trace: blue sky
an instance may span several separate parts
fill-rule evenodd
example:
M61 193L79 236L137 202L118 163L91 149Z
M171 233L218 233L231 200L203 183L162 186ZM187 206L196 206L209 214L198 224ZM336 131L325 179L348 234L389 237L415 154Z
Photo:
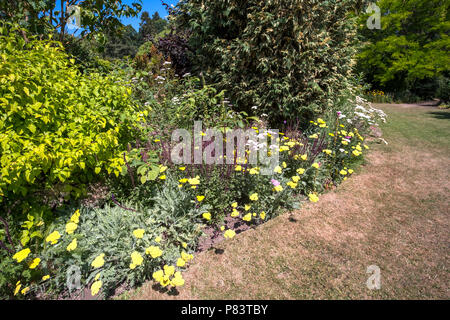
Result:
M131 24L138 32L139 28L140 16L143 11L149 12L150 16L155 12L158 11L159 15L164 18L168 15L168 13L163 5L161 0L142 0L142 8L141 12L138 17L132 18L122 18L121 20L124 25ZM166 3L176 5L179 0L165 0ZM131 5L131 3L136 2L136 0L123 0L123 3L126 4Z

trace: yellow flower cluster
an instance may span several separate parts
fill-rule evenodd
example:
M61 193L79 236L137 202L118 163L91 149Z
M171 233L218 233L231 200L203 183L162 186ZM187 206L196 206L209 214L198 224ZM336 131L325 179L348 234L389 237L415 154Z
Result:
M180 272L179 271L175 272L175 268L176 267L172 266L164 265L163 270L159 270L155 272L154 272L152 276L155 281L159 282L162 287L166 287L170 285L174 287L183 286L185 282Z
M181 252L181 256L177 261L177 266L179 267L183 267L187 264L186 263L193 259L193 255L191 254L187 254L188 253L184 252L185 251Z
M374 91L369 91L368 94L374 96L383 96L386 94L383 91L379 90L372 90Z
M138 239L142 239L145 232L145 230L143 229L137 229L133 231L133 235Z
M105 263L104 256L105 258L105 254L103 253L99 255L92 261L91 266L95 269L102 267Z
M146 254L151 256L153 258L157 258L161 256L162 256L163 252L159 247L155 246L151 246L147 248L145 252Z
M132 261L130 265L130 269L134 269L138 266L142 265L142 264L144 260L142 256L139 252L135 251L131 254L131 259Z

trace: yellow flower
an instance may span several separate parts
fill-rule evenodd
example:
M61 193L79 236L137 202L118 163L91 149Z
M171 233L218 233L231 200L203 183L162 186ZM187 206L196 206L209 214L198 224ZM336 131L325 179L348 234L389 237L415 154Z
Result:
M27 287L23 289L22 288L21 292L24 296L29 290L29 287Z
M318 197L315 193L310 193L308 196L310 201L313 202L318 202L319 198Z
M225 231L224 233L224 237L228 239L232 239L236 234L234 230L228 229L230 230Z
M167 166L160 166L160 173L164 173L168 168Z
M48 236L47 235L46 242L50 242L52 244L56 244L58 241L60 237L60 235L58 231L55 231L52 233Z
M158 247L154 246L151 246L147 248L145 252L146 254L151 256L153 258L157 258L161 256L162 256L163 251Z
M77 224L73 222L68 222L70 223L67 223L65 228L66 232L66 233L71 234L76 230L78 226Z
M221 226L220 229L222 231L226 230L225 229L225 226Z
M185 171L186 169L186 167L179 167L180 172L181 171Z
M101 254L95 258L91 264L91 266L95 268L99 268L103 266L105 262L104 259L105 254L103 253Z
M314 135L310 135L309 138L314 139L318 139L318 135L316 134L312 134Z
M255 201L259 200L258 199L258 194L256 193L254 193L250 195L250 200Z
M280 185L276 186L275 185L274 189L276 192L280 192L283 191L283 187Z
M180 267L184 267L186 263L185 260L184 260L181 258L180 257L177 261L177 266Z
M370 149L369 146L365 145L364 144L364 148L368 150Z
M206 197L201 195L196 197L198 202L202 202L204 199Z
M355 150L351 153L355 156L360 156L361 154L362 153L356 150Z
M295 189L297 187L297 183L293 182L294 181L290 181L286 184L289 186L293 189Z
M178 286L183 286L185 282L180 272L176 272L173 279L171 281L171 285L175 287Z
M46 275L42 277L42 281L45 281L49 279L50 277L50 275Z
M72 215L70 219L72 222L77 224L78 222L79 224L80 211L78 210L77 209L73 215Z
M14 292L14 296L16 296L19 291L21 287L20 281L19 280L16 284L16 287Z
M160 281L160 285L163 287L165 287L169 285L170 283L170 277L166 275L164 275Z
M158 178L161 180L165 180L166 179L166 175L163 175Z
M159 270L155 272L152 275L153 279L158 282L160 282L162 279L164 275L164 272L161 270Z
M188 181L190 185L195 185L193 186L200 184L200 180L198 176L197 177L189 179L188 180Z
M345 170L340 170L340 174L343 175L347 175L347 171Z
M234 208L237 208L238 204L239 203L235 202L230 205Z
M331 155L332 154L332 150L326 149L325 149L322 151L328 155Z
M304 174L305 170L304 168L300 168L296 170L297 173L301 175Z
M253 214L249 213L245 215L242 219L245 221L251 221L252 215Z
M283 162L282 165L283 168L287 168L287 163L285 162Z
M293 182L297 183L300 179L300 177L298 176L293 176L292 178Z
M260 213L260 218L263 220L265 220L266 216L266 214L264 211Z
M160 238L159 236L155 238L155 242L160 243L161 241L161 236Z
M231 217L235 217L239 216L239 211L238 211L235 209L234 208L232 214L231 212Z
M29 248L26 248L16 253L13 257L13 259L17 260L19 263L25 259L27 258L31 251Z
M251 175L255 175L259 174L259 169L257 168L252 168L252 170L251 168L249 172L250 174Z
M342 143L344 145L348 145L348 142L346 140L342 140L341 144Z
M92 296L93 296L97 295L99 291L102 286L102 281L96 281L92 284L91 288L91 292Z
M300 158L304 161L306 161L308 157L307 154L303 154L305 155L301 155Z
M313 168L318 169L319 169L319 164L317 163L313 163L312 166Z
M211 214L208 212L204 213L202 215L203 218L209 221L210 219L211 221Z
M137 229L133 231L133 234L136 238L141 239L142 239L145 231L144 229Z
M164 274L168 276L172 276L173 275L175 271L175 267L174 266L170 266L166 265L163 267L164 273Z
M29 268L31 269L35 269L39 264L41 260L40 258L36 258L29 264Z
M354 170L350 169L348 171L349 174L353 174Z
M139 252L135 251L131 254L132 264L133 264L137 266L141 265L143 262L143 258Z
M187 180L189 179L183 178L185 179L180 179L179 182L183 184L189 181Z
M240 165L236 165L235 170L236 171L242 171L242 166Z
M252 205L247 205L249 204L245 205L245 211L246 211L250 210L251 206Z
M183 242L182 245L183 248L187 248L187 246L188 246L186 242Z
M66 250L69 252L75 250L77 247L77 239L73 239L71 243L67 246Z
M274 172L280 174L282 173L282 168L280 166L276 166L278 167L275 167Z
M193 259L193 255L191 254L187 254L187 253L183 251L181 254L181 258L185 261L187 262Z
M94 280L96 281L99 280L99 279L101 275L101 273L99 273L95 276Z

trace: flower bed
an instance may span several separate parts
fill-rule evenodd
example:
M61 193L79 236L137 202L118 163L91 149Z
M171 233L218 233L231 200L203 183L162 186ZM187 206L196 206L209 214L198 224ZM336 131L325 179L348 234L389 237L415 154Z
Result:
M262 175L260 167L249 164L248 159L252 151L251 144L244 159L237 159L233 165L214 166L208 165L175 165L169 162L160 164L155 180L141 180L141 184L134 189L147 191L146 196L136 201L121 202L127 197L118 195L114 199L115 205L93 208L83 206L79 208L67 208L60 212L59 218L47 229L44 242L35 247L27 247L17 251L13 256L14 262L27 272L26 276L17 280L13 295L20 297L43 292L48 296L77 291L82 288L89 288L92 295L106 297L113 295L118 286L134 287L150 279L166 290L173 290L185 284L182 273L193 259L205 226L215 234L230 240L236 236L236 221L240 224L239 230L257 226L277 216L283 210L298 208L302 197L312 202L319 201L321 193L349 178L369 147L364 141L369 127L385 120L384 113L371 107L365 100L358 98L351 112L338 112L326 121L320 118L312 121L311 129L303 133L292 127L280 134L279 142L280 162L270 175ZM256 134L270 136L272 131L259 127L252 127ZM137 178L145 173L134 173Z

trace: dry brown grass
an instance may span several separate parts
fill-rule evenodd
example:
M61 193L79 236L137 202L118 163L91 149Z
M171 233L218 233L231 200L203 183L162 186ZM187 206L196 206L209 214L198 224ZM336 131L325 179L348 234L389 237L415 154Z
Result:
M176 296L158 293L149 283L125 297L137 299L415 299L449 298L449 233L450 156L447 145L430 147L419 147L412 140L424 135L407 137L398 132L404 128L399 124L387 128L389 146L377 145L367 158L367 163L358 174L345 182L336 190L323 195L317 204L308 203L301 210L281 216L257 228L238 235L235 239L217 245L220 250L212 250L199 254L185 274L186 284ZM402 118L405 112L410 112L406 121L416 120L423 123L419 117L425 117L430 108L398 108L391 106L383 106L394 119ZM367 267L374 264L381 268L381 290L370 290L366 288ZM436 119L426 120L448 129L448 119Z

